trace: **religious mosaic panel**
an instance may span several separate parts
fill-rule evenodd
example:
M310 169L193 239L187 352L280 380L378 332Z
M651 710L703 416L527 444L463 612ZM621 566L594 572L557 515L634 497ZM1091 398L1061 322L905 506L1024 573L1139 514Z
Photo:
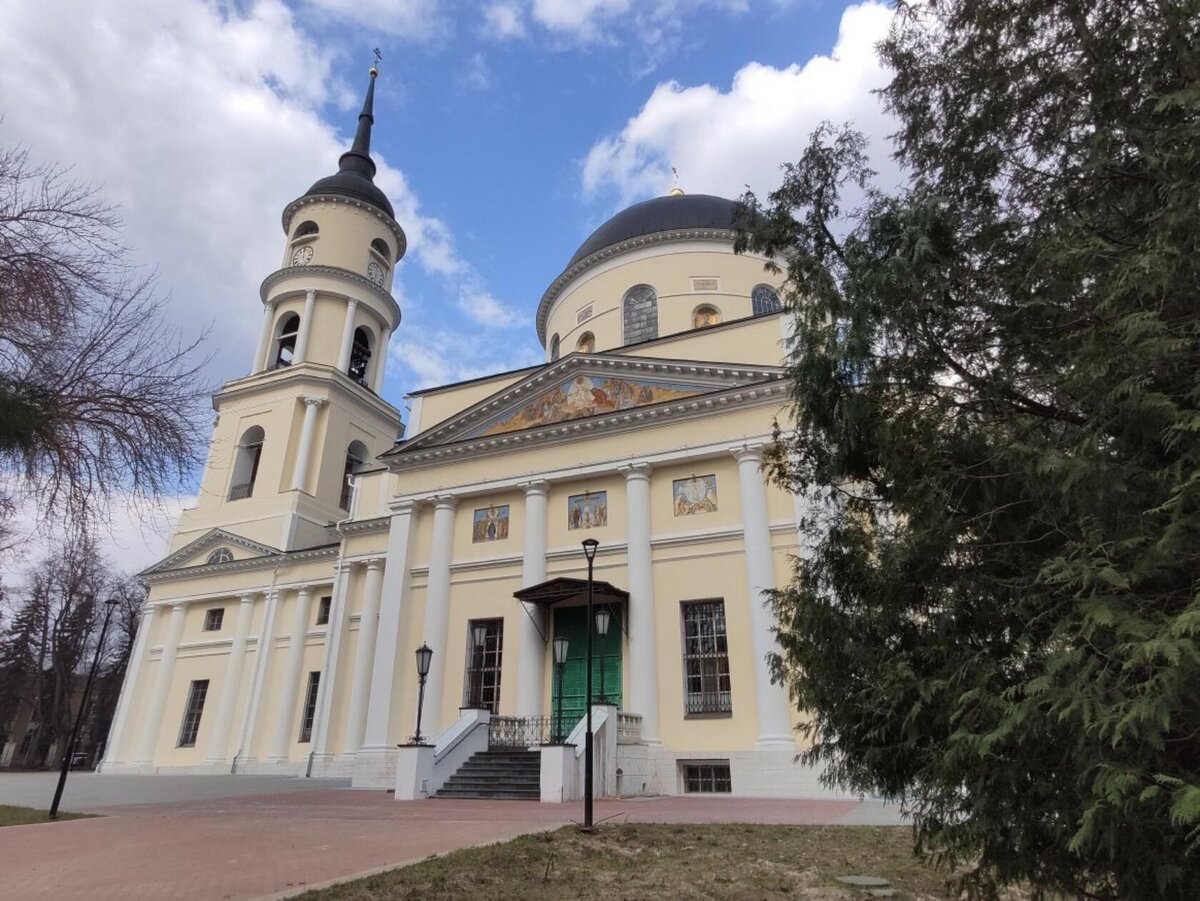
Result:
M490 505L486 508L474 509L472 541L476 543L507 539L509 531L509 505Z
M568 530L595 528L607 525L607 491L594 492L586 492L581 495L576 495L568 497Z
M579 374L542 393L525 406L515 411L509 411L469 432L464 438L488 436L549 424L685 398L713 390L706 386L594 376Z
M718 509L717 487L715 474L710 474L674 480L672 484L674 513L678 517L713 512Z

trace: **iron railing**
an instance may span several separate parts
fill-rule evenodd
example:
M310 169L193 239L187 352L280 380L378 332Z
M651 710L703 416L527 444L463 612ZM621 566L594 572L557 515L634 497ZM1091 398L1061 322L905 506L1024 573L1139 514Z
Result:
M233 500L249 498L252 494L254 483L250 482L232 486L229 495L229 500Z
M536 716L491 716L489 723L488 740L490 749L503 748L529 748L539 745L552 744L562 740L559 736L560 731L565 735L565 730L556 729L556 717L547 715Z

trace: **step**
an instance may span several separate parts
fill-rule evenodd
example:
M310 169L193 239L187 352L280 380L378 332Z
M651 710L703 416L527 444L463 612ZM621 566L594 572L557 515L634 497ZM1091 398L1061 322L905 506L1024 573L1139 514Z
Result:
M451 799L478 799L501 800L521 800L536 801L540 800L540 792L492 790L484 791L467 791L447 790L442 788L432 798Z
M511 790L516 791L541 791L538 782L526 782L504 781L498 782L486 781L454 780L445 782L442 788L465 791Z

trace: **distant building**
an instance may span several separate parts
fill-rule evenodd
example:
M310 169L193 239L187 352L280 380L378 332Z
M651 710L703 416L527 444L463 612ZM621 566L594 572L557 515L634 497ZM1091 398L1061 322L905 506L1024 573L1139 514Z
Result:
M416 730L418 690L413 651L425 641L433 651L420 730L445 744L464 707L493 713L493 743L538 744L555 738L560 693L568 733L584 713L584 538L597 538L597 601L612 617L608 635L596 640L595 678L619 718L619 775L606 791L787 796L820 792L813 772L795 763L794 712L783 689L771 684L764 657L775 647L763 591L788 582L797 542L798 500L766 482L760 467L775 419L788 405L779 281L758 256L733 254L732 201L677 191L623 210L595 231L550 283L538 307L535 329L547 353L544 364L413 393L407 432L399 411L380 397L389 340L402 320L389 286L407 244L370 159L374 71L355 139L334 173L284 208L282 263L262 282L263 324L252 370L213 396L217 419L197 505L183 514L166 558L142 574L151 589L103 770L132 771L347 774L360 786L392 787L398 749ZM570 639L561 680L553 665L553 638Z

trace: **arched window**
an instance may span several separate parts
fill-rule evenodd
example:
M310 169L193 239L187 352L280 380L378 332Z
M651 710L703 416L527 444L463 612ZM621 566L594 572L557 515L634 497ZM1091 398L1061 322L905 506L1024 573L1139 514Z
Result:
M349 511L352 505L354 493L354 485L353 476L361 470L369 455L366 447L361 441L353 441L348 448L345 463L339 504L340 508Z
M306 220L297 227L293 235L293 239L311 235L315 235L319 233L319 227L313 220Z
M300 325L300 315L291 312L281 318L276 327L275 352L271 368L273 369L291 365L294 360L296 346Z
M752 303L752 313L756 315L778 311L783 308L777 291L768 285L760 284L753 289L751 297Z
M234 559L231 551L227 548L222 547L216 549L207 556L206 563L210 565L230 562Z
M360 326L355 330L348 371L348 375L355 381L365 385L368 366L372 355L371 344L371 334L367 328Z
M655 290L649 285L642 284L633 287L625 294L622 305L624 330L624 344L630 344L652 339L658 337L657 296Z
M595 349L595 338L592 332L585 332L578 340L576 347L577 352L584 353L592 353Z
M229 499L233 500L251 497L257 476L265 434L261 426L254 426L246 430L239 442L235 455Z
M721 313L715 306L709 305L700 305L694 310L692 318L693 322L693 328L700 328L721 323Z
M552 336L550 344L550 361L552 362L557 361L560 357L560 337L556 334Z
M391 258L390 250L386 242L379 238L372 240L370 247L379 254L386 260L390 262Z

